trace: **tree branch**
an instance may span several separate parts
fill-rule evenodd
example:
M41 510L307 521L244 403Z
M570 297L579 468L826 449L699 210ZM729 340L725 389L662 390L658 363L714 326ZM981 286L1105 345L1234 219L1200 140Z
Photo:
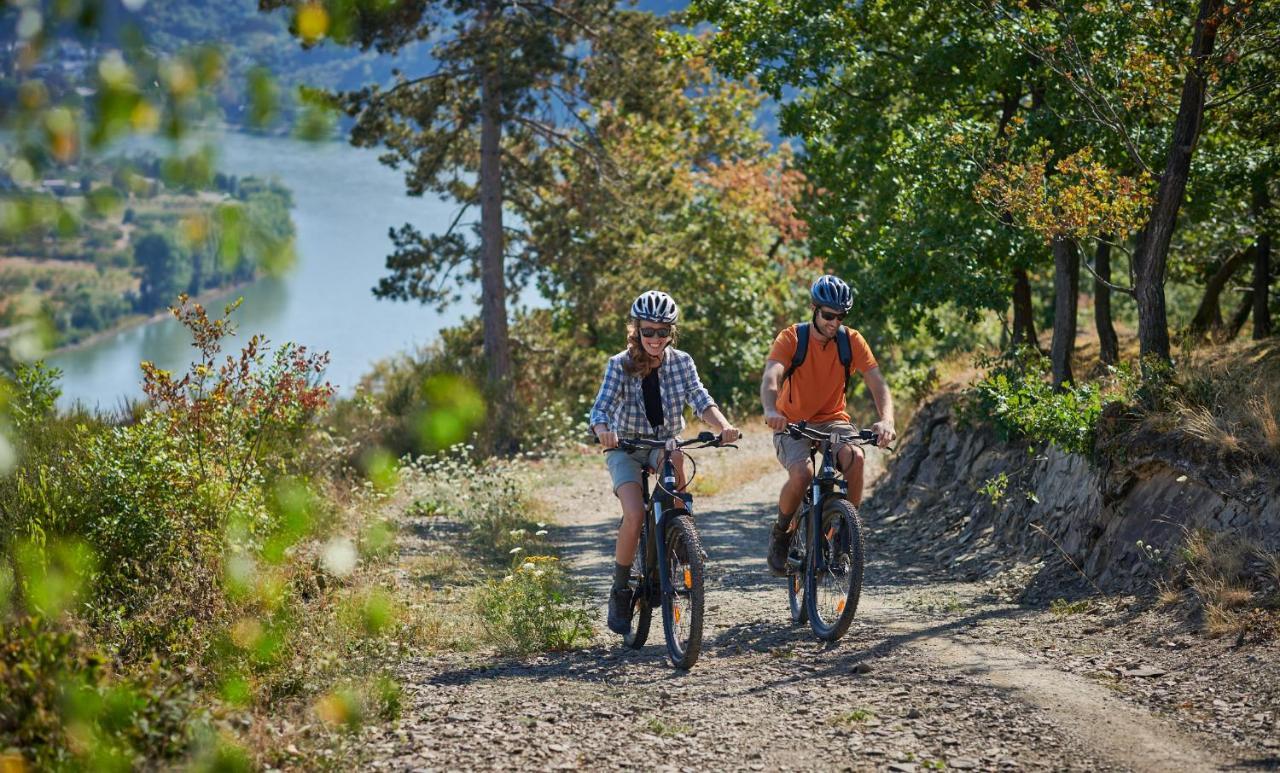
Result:
M1088 253L1083 249L1078 240L1071 238L1070 241L1074 244L1081 255L1080 263L1085 266L1095 279L1099 283L1114 291L1123 293L1132 297L1136 297L1136 291L1131 287L1126 287L1117 285L1101 277L1096 271L1086 256ZM1100 238L1099 241L1105 241Z

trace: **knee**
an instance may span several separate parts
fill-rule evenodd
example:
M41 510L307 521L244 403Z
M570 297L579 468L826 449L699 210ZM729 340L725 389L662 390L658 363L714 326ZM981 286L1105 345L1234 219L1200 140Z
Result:
M853 474L860 474L863 469L865 459L865 455L862 449L855 446L847 446L840 451L844 457L843 467L846 473L846 477Z
M807 465L798 465L793 467L789 468L789 483L793 486L797 486L803 488L808 486L812 481L813 477L813 473Z

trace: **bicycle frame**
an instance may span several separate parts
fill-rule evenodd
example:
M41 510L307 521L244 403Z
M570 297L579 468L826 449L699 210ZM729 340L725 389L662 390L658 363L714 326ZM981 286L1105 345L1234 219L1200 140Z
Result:
M808 548L815 557L817 570L825 569L825 557L820 549L821 541L821 516L829 499L834 497L848 499L848 482L842 477L837 476L836 467L840 434L833 432L822 443L821 451L822 459L821 467L815 474L809 494L810 505L808 515L809 523L808 536L810 544ZM810 457L815 458L816 453Z
M642 470L642 490L646 507L645 522L652 539L648 541L645 559L646 567L658 570L661 597L653 597L652 577L644 577L652 601L660 602L662 598L667 598L675 593L668 570L666 550L666 530L662 527L667 513L677 509L674 504L675 499L672 495L677 485L675 466L671 459L672 452L678 448L677 441L670 438L663 450L659 474L661 485L650 491L648 469ZM687 495L681 495L683 509L688 511ZM656 556L650 555L650 551L656 552Z

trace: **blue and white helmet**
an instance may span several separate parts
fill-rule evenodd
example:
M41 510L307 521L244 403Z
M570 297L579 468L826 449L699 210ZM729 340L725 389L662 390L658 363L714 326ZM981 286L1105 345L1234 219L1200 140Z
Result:
M650 290L637 297L631 307L630 316L635 319L665 324L674 324L677 318L678 310L675 301L665 292Z
M853 302L851 289L844 281L832 275L823 275L816 280L811 287L810 293L812 302L816 305L823 306L845 312L850 310Z

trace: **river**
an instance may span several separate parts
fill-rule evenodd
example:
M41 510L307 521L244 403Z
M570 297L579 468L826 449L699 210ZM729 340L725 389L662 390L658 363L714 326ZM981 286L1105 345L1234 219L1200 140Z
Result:
M439 331L476 309L469 299L442 314L418 304L375 299L370 290L385 272L385 256L393 249L387 231L408 221L426 233L448 227L454 207L435 198L412 198L405 194L401 174L379 164L376 151L354 148L339 142L314 144L287 138L258 137L230 132L217 139L218 169L229 174L277 177L294 192L298 262L285 276L263 278L242 290L243 304L235 315L242 340L252 333L263 333L273 342L293 341L314 350L328 350L332 358L325 378L347 393L375 360L431 342ZM172 318L107 335L88 345L49 357L49 363L63 371L61 404L65 407L77 402L91 408L116 409L126 399L141 397L140 361L149 360L168 370L184 372L194 352L184 329ZM209 304L219 311L224 302Z

